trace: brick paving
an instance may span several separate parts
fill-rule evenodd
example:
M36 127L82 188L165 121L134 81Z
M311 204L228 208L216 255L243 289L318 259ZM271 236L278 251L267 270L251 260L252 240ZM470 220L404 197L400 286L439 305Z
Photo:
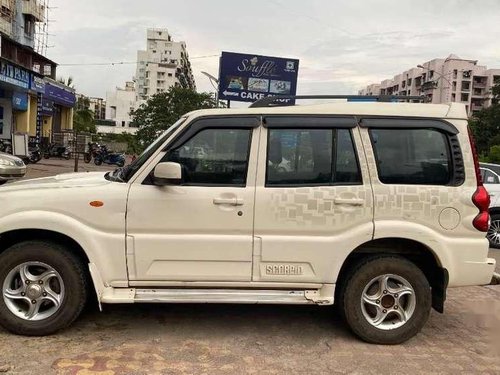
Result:
M14 336L0 329L0 370L12 374L233 374L381 374L454 374L459 373L482 374L500 374L500 286L449 289L445 314L432 313L427 324L419 335L405 344L396 346L380 346L363 343L351 334L332 307L242 305L105 305L102 314L94 307L88 309L76 323L64 332L50 337L34 338ZM68 170L67 161L56 161L51 159L29 167L28 177L39 177ZM89 170L106 170L106 168L88 165ZM491 250L491 256L498 257L500 250Z

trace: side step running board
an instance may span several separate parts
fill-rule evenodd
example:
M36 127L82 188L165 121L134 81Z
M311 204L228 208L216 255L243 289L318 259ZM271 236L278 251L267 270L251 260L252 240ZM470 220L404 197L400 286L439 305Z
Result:
M258 290L218 289L136 289L134 298L134 302L143 303L231 303L254 304L312 304L319 303L308 296L309 292L302 290ZM317 293L315 290L310 292Z

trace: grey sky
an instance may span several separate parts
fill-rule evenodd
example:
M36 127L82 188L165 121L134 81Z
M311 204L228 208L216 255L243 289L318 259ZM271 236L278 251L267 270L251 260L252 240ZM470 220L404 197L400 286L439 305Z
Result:
M251 1L231 0L184 0L178 1L156 0L51 0L53 22L50 26L50 46L48 56L58 63L76 63L136 61L136 50L145 48L146 27L167 27L176 41L185 40L191 57L219 54L221 50L287 57L300 59L298 93L344 94L353 93L367 84L389 78L405 69L436 57L445 57L452 52L463 58L478 59L480 64L500 69L500 0L255 0ZM58 67L58 76L74 76L77 91L88 95L105 96L106 91L122 85L135 74L135 65L99 66ZM199 73L204 70L216 75L218 68L218 57L191 60L199 92L212 90L207 78Z

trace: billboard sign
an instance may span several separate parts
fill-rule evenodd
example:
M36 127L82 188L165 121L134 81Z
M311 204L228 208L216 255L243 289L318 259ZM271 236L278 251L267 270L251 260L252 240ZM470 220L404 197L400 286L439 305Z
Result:
M263 56L259 55L222 52L220 63L219 80L219 99L224 100L252 102L267 96L288 95L296 95L299 60L295 59Z

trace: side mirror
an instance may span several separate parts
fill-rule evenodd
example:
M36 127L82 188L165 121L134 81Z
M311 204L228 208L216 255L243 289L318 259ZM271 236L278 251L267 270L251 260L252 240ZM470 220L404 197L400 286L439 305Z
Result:
M167 185L178 185L182 183L182 168L179 163L171 162L162 162L157 165L154 170L153 175L155 184L160 186Z

